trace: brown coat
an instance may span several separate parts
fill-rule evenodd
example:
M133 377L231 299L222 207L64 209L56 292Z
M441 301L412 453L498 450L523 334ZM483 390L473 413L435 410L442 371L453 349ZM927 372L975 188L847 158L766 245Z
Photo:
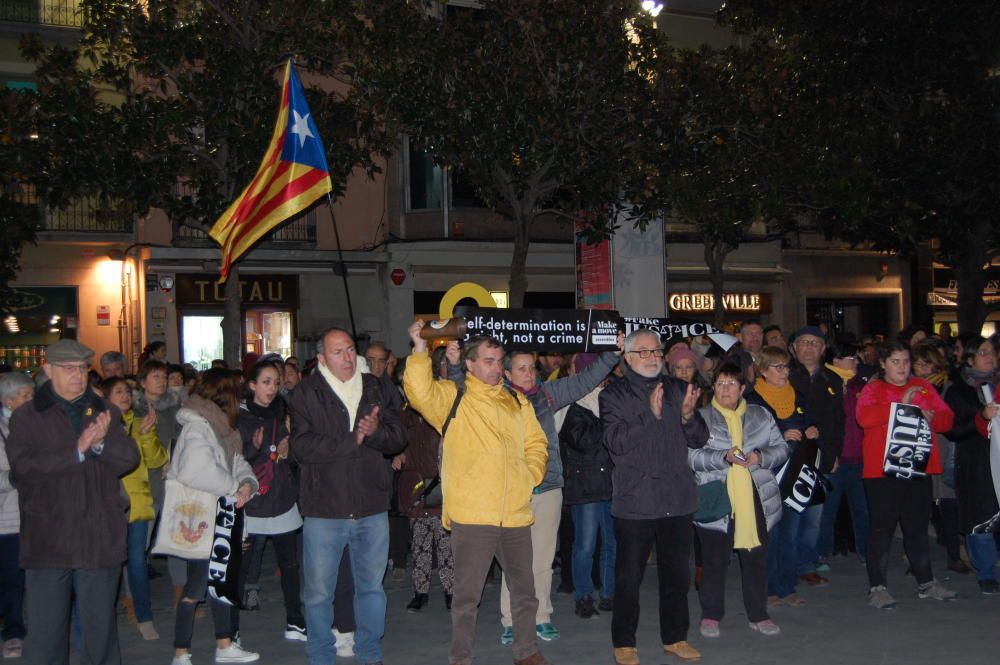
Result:
M406 459L402 467L399 486L399 499L401 512L405 512L410 518L441 517L441 507L425 507L422 501L416 502L423 490L423 486L414 492L414 488L422 481L430 480L439 474L439 449L441 437L418 413L407 405L402 412L402 420L406 431L407 445L405 451Z
M100 455L88 451L81 463L76 446L77 436L68 415L59 404L49 382L36 392L34 401L16 410L11 418L7 450L14 482L19 492L21 516L20 564L24 568L93 569L120 565L126 559L126 530L129 504L122 494L120 478L139 464L139 449L126 433L119 410L90 391L80 398L87 401L82 423L83 429L105 410L111 411L111 421Z

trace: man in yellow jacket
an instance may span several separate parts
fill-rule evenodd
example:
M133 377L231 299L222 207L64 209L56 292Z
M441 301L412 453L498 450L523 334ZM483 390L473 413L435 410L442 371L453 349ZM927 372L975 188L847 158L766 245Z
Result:
M547 462L547 440L530 404L524 397L508 389L503 382L504 348L495 338L478 336L467 343L464 352L466 371L465 390L444 435L441 472L443 494L442 523L452 531L455 583L452 611L452 637L449 660L452 665L471 664L478 608L486 575L495 555L503 568L511 590L515 665L549 665L538 650L535 631L536 600L534 589L530 527L534 520L530 502L532 491L543 479ZM426 343L419 334L425 323L417 319L408 330L415 346L404 371L404 390L410 403L437 431L443 430L459 394L455 382L434 380Z

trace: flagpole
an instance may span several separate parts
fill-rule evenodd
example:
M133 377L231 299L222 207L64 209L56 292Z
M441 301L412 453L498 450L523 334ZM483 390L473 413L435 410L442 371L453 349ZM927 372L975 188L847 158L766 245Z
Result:
M338 227L333 205L332 197L328 191L326 196L334 230L337 247L341 275L343 280L347 306L350 320L352 336L356 344L358 339L356 330L352 304L348 285L346 264L344 262L341 241L339 235Z

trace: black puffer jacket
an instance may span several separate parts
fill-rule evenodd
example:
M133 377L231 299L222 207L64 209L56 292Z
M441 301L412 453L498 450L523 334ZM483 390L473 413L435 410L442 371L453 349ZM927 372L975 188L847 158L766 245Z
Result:
M979 399L977 389L967 383L957 374L945 392L945 401L954 413L953 428L945 434L955 447L955 487L959 510L959 529L961 533L969 533L973 527L987 520L1000 510L993 484L990 460L990 441L979 434L975 424L976 415L983 406Z
M600 411L604 425L604 440L614 462L612 514L617 518L634 519L652 519L693 514L697 508L697 495L693 472L688 465L688 448L701 448L707 443L709 431L702 417L697 411L687 423L681 421L681 407L688 384L678 379L662 375L652 378L643 377L626 366L624 376L609 384L600 395ZM649 396L656 384L662 382L664 389L662 418L658 421L650 411Z
M264 518L282 516L294 506L298 498L297 465L291 455L286 459L280 459L277 455L277 446L289 433L285 422L286 410L283 399L279 396L267 407L262 407L249 400L243 403L238 414L237 423L243 445L243 456L252 467L259 484L258 492L245 508L247 516ZM259 449L253 445L253 438L257 429L263 429L263 440Z
M347 408L337 396L320 372L316 371L302 380L292 393L289 405L292 425L291 451L300 468L299 508L303 516L336 519L356 519L388 511L392 487L390 460L385 457L403 451L405 440L399 413L389 406L379 380L370 374L362 374L363 392L356 416L360 419L379 406L379 430L357 445Z
M612 475L613 465L610 455L604 445L602 422L590 410L578 403L574 403L568 409L559 437L563 460L564 483L563 498L565 504L569 505L608 501L612 498Z

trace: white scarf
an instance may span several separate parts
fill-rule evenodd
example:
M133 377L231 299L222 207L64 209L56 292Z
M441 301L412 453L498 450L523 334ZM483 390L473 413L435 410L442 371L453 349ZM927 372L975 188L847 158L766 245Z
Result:
M363 393L363 387L362 372L356 369L354 375L346 381L339 380L324 364L320 363L316 366L328 384L347 409L349 417L349 427L353 430L358 409Z
M599 396L602 390L602 386L598 386L589 393L577 401L578 405L591 411L595 417L600 417L599 408Z

